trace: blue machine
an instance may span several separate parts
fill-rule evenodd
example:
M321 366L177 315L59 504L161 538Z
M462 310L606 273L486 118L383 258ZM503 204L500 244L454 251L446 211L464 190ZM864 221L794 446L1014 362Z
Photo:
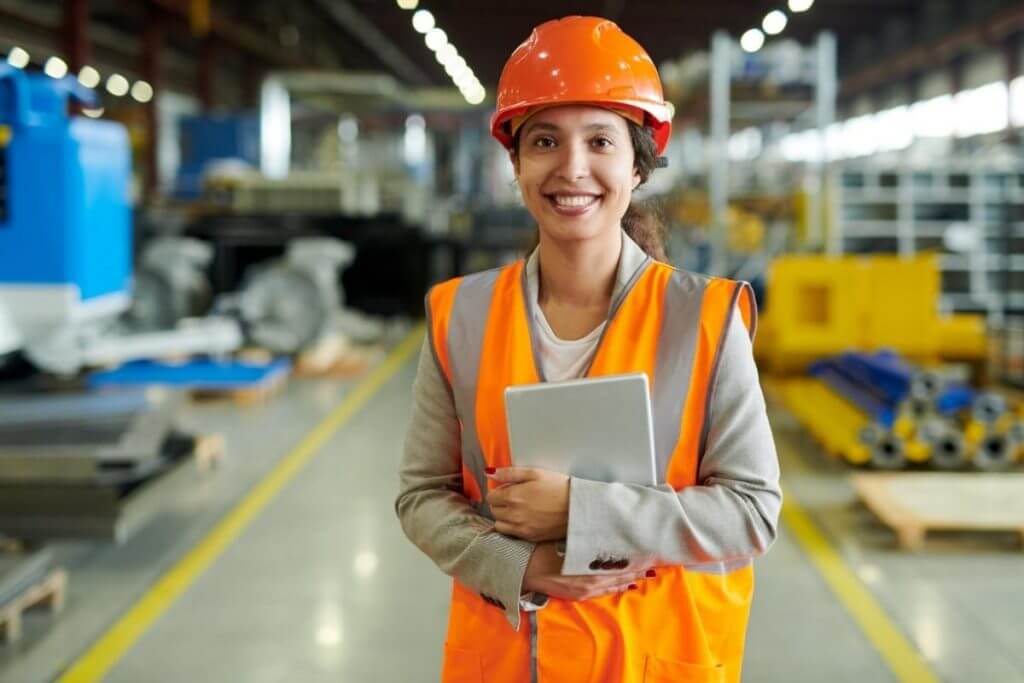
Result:
M69 98L95 107L94 94L71 77L56 79L40 74L29 74L0 63L0 309L0 327L15 325L24 344L65 324L70 320L81 320L122 309L128 305L132 270L130 196L131 157L127 132L119 123L67 116ZM4 334L0 333L0 353L3 349Z
M202 174L209 162L227 159L241 160L258 169L260 152L259 143L260 130L258 117L254 115L234 116L202 115L184 117L180 120L179 129L181 144L181 159L176 181L176 195L185 198L196 198L202 193Z

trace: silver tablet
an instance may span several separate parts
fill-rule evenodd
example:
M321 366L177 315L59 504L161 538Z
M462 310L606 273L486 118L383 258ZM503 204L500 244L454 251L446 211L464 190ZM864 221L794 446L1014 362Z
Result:
M512 461L515 466L536 467L590 480L656 485L652 414L647 375L639 373L510 387L505 390L505 405Z

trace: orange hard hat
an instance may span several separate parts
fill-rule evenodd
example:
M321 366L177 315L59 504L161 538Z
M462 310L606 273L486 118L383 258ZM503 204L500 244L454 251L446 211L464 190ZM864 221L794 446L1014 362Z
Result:
M672 105L665 101L657 68L645 50L613 22L599 17L572 16L543 23L534 29L529 38L514 51L503 68L496 97L496 110L491 119L491 134L508 149L514 140L509 124L513 118L527 114L535 108L565 104L591 104L635 112L653 132L658 154L663 154L671 132Z

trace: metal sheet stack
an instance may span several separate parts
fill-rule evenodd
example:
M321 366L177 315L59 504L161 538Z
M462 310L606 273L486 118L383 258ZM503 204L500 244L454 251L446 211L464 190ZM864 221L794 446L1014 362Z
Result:
M938 372L917 367L893 352L848 353L814 363L808 372L812 379L790 384L783 393L784 399L794 413L816 437L831 450L850 462L888 470L902 469L916 464L944 470L954 470L969 467L989 471L1007 469L1024 458L1024 425L1010 409L1004 396L994 393L977 391Z
M131 391L61 395L0 397L0 533L16 538L37 539L86 537L123 541L155 514L168 494L164 475L178 469L192 452L193 438L175 433L173 422L182 397L174 392Z

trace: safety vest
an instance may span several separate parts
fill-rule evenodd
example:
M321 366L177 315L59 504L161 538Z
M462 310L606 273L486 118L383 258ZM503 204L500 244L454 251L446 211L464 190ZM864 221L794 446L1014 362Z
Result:
M636 590L580 602L553 599L540 611L525 613L526 628L513 629L501 608L455 580L441 677L444 683L653 683L733 683L740 679L746 627L754 585L752 563L745 559L737 564L715 563L689 567L658 567L656 578L640 581ZM648 259L613 303L608 322L587 377L645 372L650 383L659 481L679 490L697 484L699 463L708 436L711 393L722 343L733 311L739 310L752 336L757 314L751 289L745 283L694 275ZM509 266L452 280L433 287L427 298L429 333L438 364L451 387L461 428L463 493L483 514L490 515L483 497L490 484L483 469L511 465L503 398L505 387L541 382L529 311L524 263L519 261Z

